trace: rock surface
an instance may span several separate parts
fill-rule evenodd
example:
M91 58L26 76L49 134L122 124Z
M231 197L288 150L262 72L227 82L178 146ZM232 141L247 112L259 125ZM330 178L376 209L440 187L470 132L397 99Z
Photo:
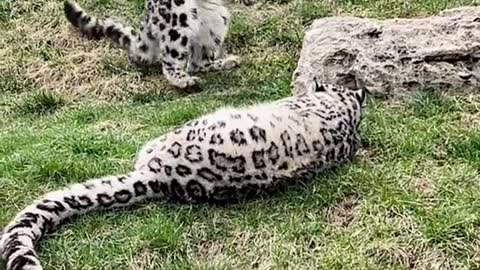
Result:
M365 87L375 95L407 95L421 88L433 87L438 88L456 88L468 90L480 90L480 7L462 7L443 11L439 14L428 18L379 20L350 17L333 17L316 20L307 30L303 43L303 47L297 68L293 76L295 92L305 92L315 75L319 81L343 85L353 89Z

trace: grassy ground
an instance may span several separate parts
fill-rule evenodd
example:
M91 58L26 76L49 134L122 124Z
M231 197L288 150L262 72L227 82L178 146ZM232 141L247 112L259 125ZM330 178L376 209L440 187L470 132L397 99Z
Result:
M329 172L307 187L296 187L271 199L225 208L151 204L143 205L128 212L102 213L79 219L63 228L58 234L41 243L40 254L46 269L328 269L480 269L480 175L480 94L456 94L446 95L425 91L408 101L371 101L362 127L365 145L353 165ZM154 71L138 71L128 66L125 54L104 42L95 42L83 39L69 29L62 14L60 0L1 0L0 5L0 177L0 224L6 224L13 215L37 196L60 186L98 176L129 171L134 153L142 143L176 125L226 104L247 104L289 96L290 80L300 50L304 27L317 17L344 14L381 18L425 16L451 6L474 4L470 1L429 0L362 0L314 1L264 0L252 9L232 5L235 16L228 42L230 50L245 57L241 68L228 72L201 75L207 82L200 93L187 93L173 89ZM134 23L142 10L142 0L83 0L82 5L98 14L112 13Z

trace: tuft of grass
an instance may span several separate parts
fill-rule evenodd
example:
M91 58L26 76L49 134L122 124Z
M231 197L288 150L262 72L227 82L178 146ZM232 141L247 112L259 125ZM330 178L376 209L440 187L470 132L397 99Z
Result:
M136 103L145 104L155 102L163 102L168 100L168 97L165 96L161 94L150 92L139 92L141 93L136 93L133 95L132 96L132 101Z
M303 26L307 26L311 24L314 20L330 16L332 15L334 10L333 10L332 6L320 1L305 1L298 5L297 9L299 9L299 13L301 20L301 22Z
M430 89L424 89L418 92L413 103L413 110L415 114L419 117L424 118L428 118L437 116L441 116L447 113L457 111L459 110L454 102L444 96L442 96L441 92L436 89L428 88Z
M13 0L5 0L0 3L0 25L5 26L11 26L10 20L18 18L39 11L41 8L41 3L34 1L29 1L21 0L17 1Z
M455 159L461 159L470 162L475 165L480 169L480 134L477 129L472 132L465 132L452 137L448 142L447 147L448 156Z
M302 29L296 21L292 22L293 21L286 22L282 16L271 16L263 22L259 31L262 32L266 39L269 46L277 46L284 47L288 49L299 49L302 43L303 34Z
M7 24L12 16L11 11L12 13L12 9L14 2L13 0L5 0L0 3L0 26L7 26Z
M110 75L115 74L120 74L126 72L127 72L135 70L129 65L127 57L123 56L121 57L115 56L107 56L101 59L100 67L105 73Z
M140 238L147 243L148 247L156 253L159 254L168 254L174 252L178 252L181 256L184 251L182 251L182 242L183 228L174 223L167 220L161 219L155 219L150 223L145 225L146 230L141 233Z
M242 48L247 49L253 45L255 37L255 30L254 26L247 16L240 15L235 18L231 23L226 43L228 47L237 49L237 50Z
M0 73L0 93L11 94L19 94L23 92L26 92L34 90L34 88L33 83L29 80L17 75L18 73L11 72L7 72L3 74Z
M22 114L43 115L51 114L55 112L64 106L67 102L63 98L52 93L44 91L40 91L31 95L23 101L16 104L15 109L18 112Z

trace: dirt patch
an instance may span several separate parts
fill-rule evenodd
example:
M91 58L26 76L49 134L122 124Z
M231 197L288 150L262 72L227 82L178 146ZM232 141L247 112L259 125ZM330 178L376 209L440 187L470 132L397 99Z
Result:
M141 129L145 126L144 125L132 123L118 122L108 121L105 121L94 124L92 127L96 132L107 133L123 133L127 132L127 133L136 131Z
M127 264L127 269L130 270L156 269L159 265L159 260L161 260L161 258L151 250L150 249L144 248L139 253L135 254Z
M382 158L384 155L382 149L371 146L365 145L368 143L366 143L361 147L363 148L358 149L356 158L371 165L378 163L382 160Z
M209 267L210 266L218 266L222 264L222 262L225 262L225 244L220 241L209 241L202 243L198 246L197 251L195 256L199 262L208 262Z
M356 216L359 210L361 202L358 198L354 197L348 197L337 204L331 208L327 210L327 220L329 224L337 228L348 228Z
M434 184L432 180L426 177L423 177L415 179L415 184L414 182L415 190L416 192L424 196L429 197L433 196L433 195L435 188Z

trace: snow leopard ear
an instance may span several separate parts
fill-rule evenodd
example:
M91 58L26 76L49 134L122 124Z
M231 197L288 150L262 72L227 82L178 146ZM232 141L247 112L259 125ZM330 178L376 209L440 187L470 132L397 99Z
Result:
M362 87L356 91L355 95L359 103L362 104L364 103L367 96L368 95L372 94L371 93L366 87Z
M325 86L324 85L324 84L318 82L317 78L315 76L313 79L315 86L314 90L316 91L314 92L326 92L327 90Z

